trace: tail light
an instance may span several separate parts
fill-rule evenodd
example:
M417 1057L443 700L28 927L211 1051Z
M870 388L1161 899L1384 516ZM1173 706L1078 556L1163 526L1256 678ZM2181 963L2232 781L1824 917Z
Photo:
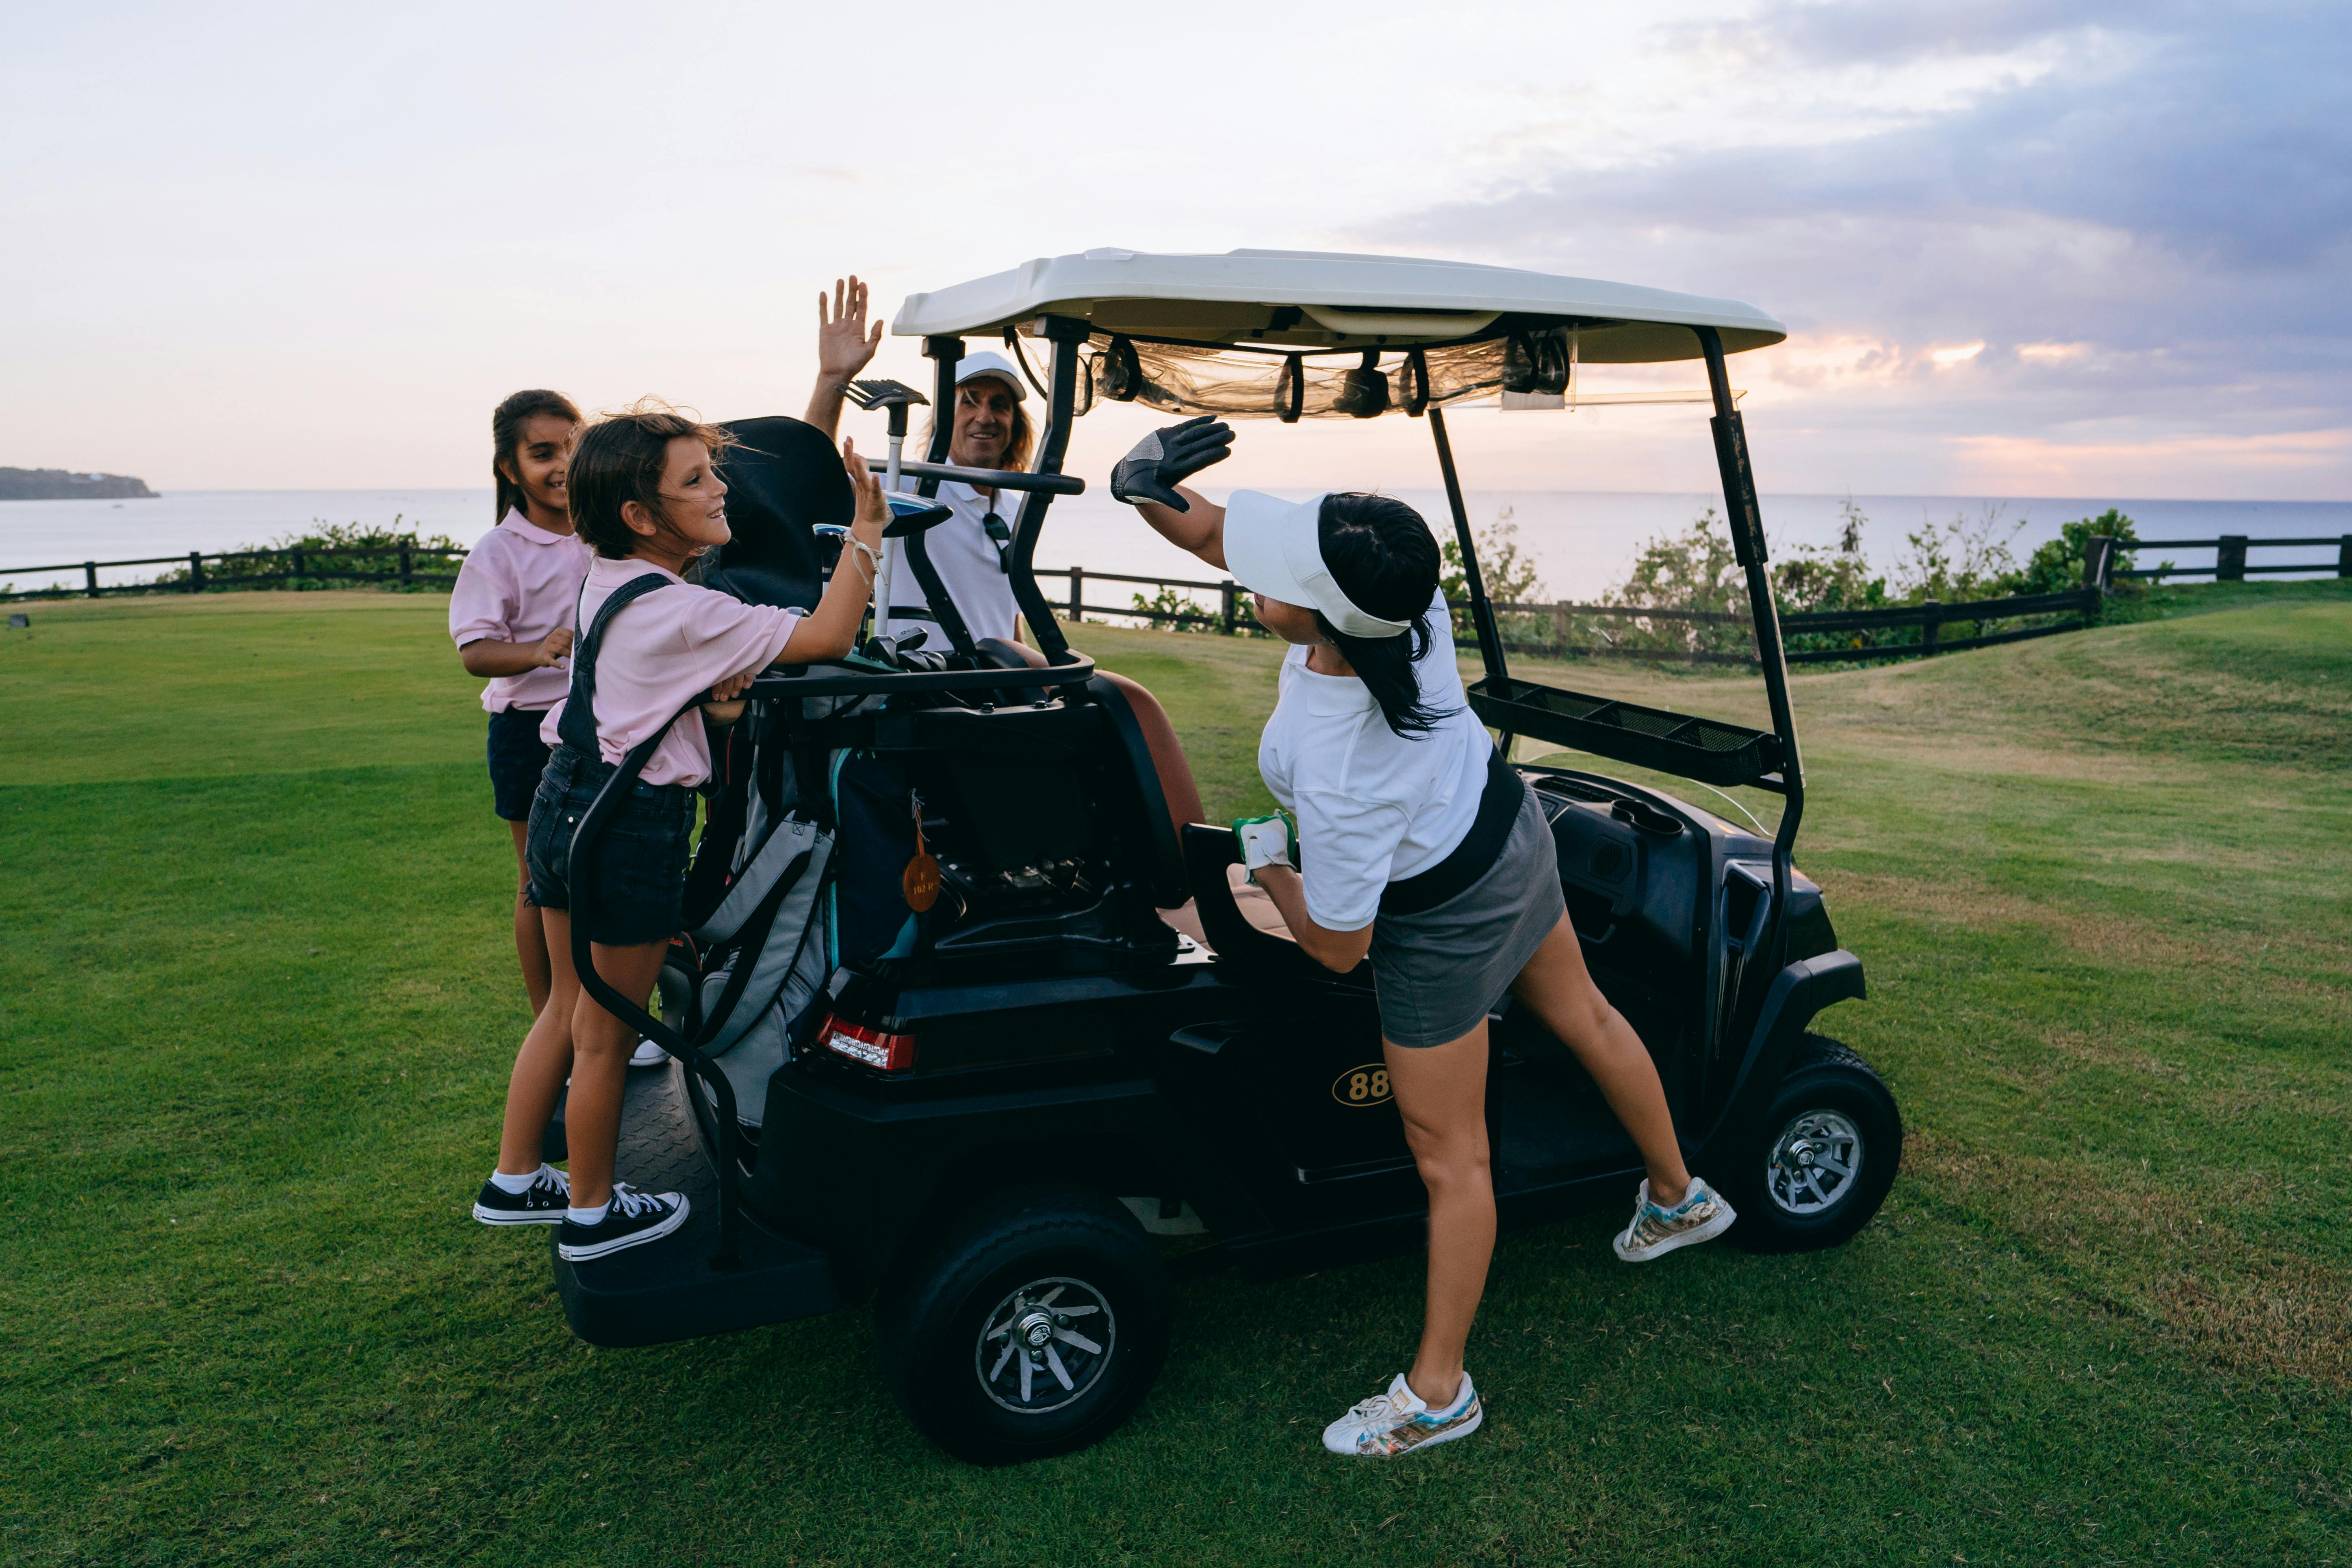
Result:
M818 1043L824 1048L867 1066L887 1072L910 1070L915 1065L916 1037L911 1034L887 1032L874 1026L847 1023L835 1016L828 1016L818 1033Z

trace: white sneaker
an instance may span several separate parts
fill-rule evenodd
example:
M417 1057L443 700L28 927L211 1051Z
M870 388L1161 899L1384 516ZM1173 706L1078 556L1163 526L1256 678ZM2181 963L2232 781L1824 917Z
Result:
M1737 1218L1736 1211L1701 1178L1693 1175L1684 1200L1671 1210L1652 1202L1647 1178L1640 1184L1635 1215L1625 1230L1612 1243L1620 1259L1631 1263L1649 1262L1674 1250L1709 1240L1727 1230Z
M668 1053L661 1047L650 1039L640 1039L629 1061L629 1066L634 1068L662 1066L669 1059Z
M1361 1402L1324 1431L1324 1445L1330 1453L1357 1457L1390 1457L1466 1436L1478 1428L1483 1419L1483 1406L1465 1370L1453 1407L1433 1413L1411 1389L1403 1374L1397 1374L1385 1394Z

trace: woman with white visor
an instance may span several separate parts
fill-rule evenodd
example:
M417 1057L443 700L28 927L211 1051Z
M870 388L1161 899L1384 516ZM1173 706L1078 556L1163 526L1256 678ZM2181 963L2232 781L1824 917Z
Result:
M1341 973L1369 958L1375 977L1388 1075L1431 1205L1424 1331L1412 1368L1325 1431L1326 1447L1343 1455L1390 1456L1469 1435L1484 1414L1462 1359L1491 1257L1496 1224L1484 1109L1488 1012L1511 994L1576 1054L1638 1146L1647 1168L1633 1221L1614 1244L1621 1259L1640 1263L1721 1234L1735 1219L1731 1207L1685 1167L1655 1067L1635 1032L1592 984L1565 910L1551 834L1541 807L1470 710L1455 661L1435 542L1419 514L1392 498L1337 492L1299 503L1238 490L1220 508L1180 482L1229 454L1232 429L1203 416L1148 437L1115 469L1109 488L1164 536L1252 590L1260 625L1292 645L1281 667L1278 704L1263 734L1258 762L1268 790L1297 819L1299 869L1293 869L1286 833L1245 835L1249 869L1308 956Z

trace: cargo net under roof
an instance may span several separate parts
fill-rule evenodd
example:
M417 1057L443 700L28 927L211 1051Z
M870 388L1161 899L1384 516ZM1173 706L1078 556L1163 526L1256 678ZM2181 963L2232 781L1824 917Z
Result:
M1143 341L1097 332L1082 351L1078 413L1104 402L1135 402L1176 414L1277 418L1289 423L1304 417L1373 417L1394 409L1416 416L1427 408L1503 393L1558 395L1569 390L1576 369L1574 334L1566 327L1535 331L1517 331L1474 342L1403 350L1298 351Z

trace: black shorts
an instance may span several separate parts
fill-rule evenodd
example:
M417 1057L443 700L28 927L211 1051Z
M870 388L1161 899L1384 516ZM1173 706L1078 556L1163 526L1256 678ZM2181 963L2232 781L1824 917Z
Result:
M650 785L639 781L615 807L594 845L593 908L587 917L591 940L612 945L635 945L668 940L683 929L682 903L694 819L694 792L678 785ZM531 901L544 909L571 910L572 843L579 823L613 772L612 765L585 757L567 746L556 748L542 776L530 813L526 848Z
M551 752L540 739L540 729L546 712L512 708L489 714L487 748L488 769L493 787L495 814L501 819L511 822L528 822L541 774Z

